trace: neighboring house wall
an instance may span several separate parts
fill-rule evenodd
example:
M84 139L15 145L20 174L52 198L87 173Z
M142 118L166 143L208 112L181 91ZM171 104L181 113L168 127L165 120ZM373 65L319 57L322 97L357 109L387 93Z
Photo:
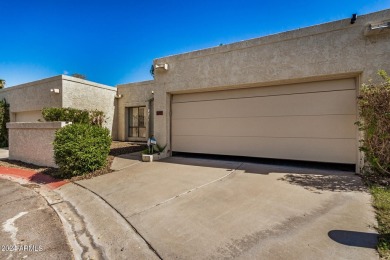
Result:
M154 117L154 132L158 142L168 144L167 150L170 150L170 111L172 94L255 87L297 83L346 78L357 78L359 85L363 82L376 77L376 72L380 69L390 70L390 36L389 29L385 29L383 33L366 35L370 24L376 24L390 21L390 10L385 10L380 12L359 16L355 24L350 24L350 19L347 19L273 35L179 55L156 59L153 64L167 63L169 67L168 71L161 69L155 69L154 92L155 111L162 110L164 115ZM150 90L142 85L131 84L127 91L124 84L118 90L118 94L129 93L122 98L121 103L141 102ZM119 113L123 113L123 107L119 107ZM123 123L118 126L123 129Z
M57 167L54 160L53 143L56 130L66 125L66 123L64 122L29 123L8 123L7 127L9 130L9 159L13 160L17 160L41 166Z
M41 80L12 87L7 88L0 90L0 99L5 98L10 105L11 121L16 122L36 122L40 119L42 120L41 110L45 107L62 107L62 77L60 76L50 78ZM57 94L51 91L51 89L59 89L60 94Z
M153 81L146 81L144 82L132 83L120 85L117 86L118 94L122 96L118 100L118 139L122 141L129 140L137 140L137 138L129 138L128 127L128 108L133 107L145 106L147 109L149 114L153 115L152 107L150 105L154 96L151 91L154 91L155 86ZM147 119L146 123L147 129L147 136L151 134L151 131L149 122ZM141 141L146 141L146 139L141 139Z
M10 105L11 122L36 122L43 119L41 114L41 110L46 107L70 107L79 109L100 110L104 112L106 116L106 122L105 126L110 129L113 139L117 140L117 124L115 114L116 107L115 102L116 88L64 75L60 75L54 77L12 87L7 88L0 90L0 99L5 98ZM52 89L58 89L60 93L55 93Z
M115 95L116 97L116 88L89 81L63 75L62 78L63 89L62 98L63 96L62 105L64 107L69 107L81 109L94 110L99 110L104 112L106 116L106 123L103 125L111 131L113 139L117 139L117 124L115 116L116 102Z

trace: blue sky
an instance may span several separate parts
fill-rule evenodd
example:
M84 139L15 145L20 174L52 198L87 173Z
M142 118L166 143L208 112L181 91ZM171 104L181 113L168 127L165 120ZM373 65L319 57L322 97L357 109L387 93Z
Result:
M347 0L311 1L292 1L210 1L182 1L164 0L132 1L48 0L2 0L0 4L0 29L1 34L0 49L0 78L5 79L8 87L27 82L62 74L80 73L86 75L89 80L113 86L118 84L152 79L149 72L153 59L170 55L217 46L221 43L226 44L299 28L351 17L352 13L363 14L390 8L390 0L380 1Z

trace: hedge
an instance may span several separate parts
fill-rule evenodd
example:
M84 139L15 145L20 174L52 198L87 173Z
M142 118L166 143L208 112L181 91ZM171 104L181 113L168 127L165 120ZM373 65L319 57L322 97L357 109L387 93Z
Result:
M54 143L53 141L55 162L58 166L63 177L69 177L81 175L103 168L106 165L111 143L111 138L109 130L95 125L83 124L70 124L56 131Z
M8 130L6 127L6 123L10 122L10 118L9 105L6 101L5 99L1 100L0 101L0 147L8 147Z
M366 164L363 170L368 170L369 172L387 176L390 176L390 78L385 71L382 70L377 73L382 78L383 82L374 84L371 80L368 84L363 84L361 88L360 95L358 99L359 113L361 120L357 122L360 131L363 131L364 135L364 139L360 140L361 143L360 150L364 152L365 156Z
M94 110L83 110L72 108L59 108L54 107L50 108L43 108L42 113L43 118L47 121L65 121L75 123L88 124L101 126L105 121L105 116L102 111Z

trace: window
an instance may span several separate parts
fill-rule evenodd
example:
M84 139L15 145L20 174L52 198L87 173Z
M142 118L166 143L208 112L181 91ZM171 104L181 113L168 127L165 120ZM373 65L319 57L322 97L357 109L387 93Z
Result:
M146 132L145 119L146 107L131 107L128 112L129 120L129 127L128 132L129 137L137 137L146 138Z

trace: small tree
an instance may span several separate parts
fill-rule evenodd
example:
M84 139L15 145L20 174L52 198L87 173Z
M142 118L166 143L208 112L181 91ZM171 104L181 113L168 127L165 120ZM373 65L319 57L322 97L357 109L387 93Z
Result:
M1 89L5 88L6 82L4 79L0 79L0 89Z
M364 152L366 161L369 165L365 165L365 169L377 174L390 176L390 78L385 71L381 70L377 73L384 80L380 83L376 84L371 81L367 84L363 84L361 88L361 94L358 99L359 113L361 120L357 122L360 131L363 131L364 135L364 139L359 141L361 142L360 150Z
M7 124L10 120L9 105L6 101L5 98L4 100L0 100L0 147L7 147L8 145L8 130L6 127L6 122Z
M70 76L74 77L86 80L87 78L85 75L77 73L75 73Z

